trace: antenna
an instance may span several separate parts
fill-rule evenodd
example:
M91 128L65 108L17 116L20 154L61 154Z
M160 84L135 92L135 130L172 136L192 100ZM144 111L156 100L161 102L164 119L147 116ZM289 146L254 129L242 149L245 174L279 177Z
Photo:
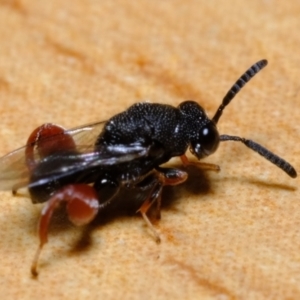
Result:
M280 157L270 151L254 141L243 138L237 136L221 135L220 137L220 141L237 141L241 142L246 145L246 146L259 154L282 170L287 173L290 177L295 178L297 177L297 173L293 166L289 163Z
M220 141L236 141L241 142L249 148L256 152L269 161L281 169L291 177L296 179L297 173L293 166L282 158L278 156L254 141L236 136L224 135L220 135ZM267 65L268 61L264 59L259 61L250 67L235 83L230 89L225 96L221 104L212 119L215 124L217 123L222 114L224 109L247 82L253 77L262 69Z
M268 61L264 59L259 61L250 67L235 83L230 89L227 93L223 99L222 103L219 107L214 116L211 120L216 124L221 116L225 107L227 106L244 85L262 69L267 65Z

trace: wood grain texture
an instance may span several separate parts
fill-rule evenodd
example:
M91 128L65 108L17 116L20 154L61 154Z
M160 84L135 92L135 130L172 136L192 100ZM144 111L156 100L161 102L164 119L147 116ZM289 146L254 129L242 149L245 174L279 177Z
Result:
M225 111L219 123L220 132L251 138L290 161L296 169L300 169L299 125L300 89L300 34L300 1L241 1L235 0L223 1L181 0L163 1L82 1L0 0L0 117L0 155L23 145L31 131L42 123L51 122L71 127L107 118L136 102L147 100L175 105L186 99L194 99L203 105L212 116L229 87L253 63L262 58L269 59L269 66L250 82ZM39 279L31 279L29 268L37 245L36 226L41 206L31 204L29 199L22 197L13 198L9 192L1 192L0 211L0 299L256 299L300 299L300 210L299 179L292 179L241 145L234 143L223 143L215 155L205 160L222 166L220 173L190 171L190 179L186 184L165 190L162 221L155 223L163 242L156 245L141 218L124 214L99 223L86 230L71 228L68 223L51 228L49 242L42 253Z

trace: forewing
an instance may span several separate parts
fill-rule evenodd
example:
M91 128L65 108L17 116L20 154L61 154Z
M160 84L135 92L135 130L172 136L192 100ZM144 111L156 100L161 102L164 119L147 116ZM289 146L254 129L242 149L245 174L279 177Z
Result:
M107 121L103 121L101 122L97 122L77 127L70 129L65 132L72 136L77 146L83 147L84 145L91 146L95 146L94 145L106 122Z

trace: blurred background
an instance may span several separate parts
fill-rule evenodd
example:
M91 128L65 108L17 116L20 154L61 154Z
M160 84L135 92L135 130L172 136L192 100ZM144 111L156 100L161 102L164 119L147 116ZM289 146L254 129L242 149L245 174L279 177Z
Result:
M29 134L36 127L46 122L53 122L69 128L91 122L105 120L139 101L159 102L176 106L184 100L193 99L206 108L208 115L213 116L224 95L240 75L255 62L263 58L268 59L269 65L247 85L225 111L219 123L220 132L251 138L288 160L299 170L300 165L298 144L300 131L298 107L300 103L300 34L300 2L296 0L212 1L193 0L149 1L116 1L76 0L72 1L0 0L0 98L1 134L0 155L24 145ZM114 218L107 223L94 226L88 235L88 246L80 247L87 233L79 229L53 230L41 258L39 279L33 280L28 269L37 246L36 226L41 206L32 204L26 197L13 198L9 192L1 192L0 291L2 299L88 299L180 299L300 299L300 263L299 202L298 179L294 180L243 146L235 143L226 143L221 145L217 153L205 161L221 165L221 173L190 171L190 179L186 184L168 190L163 194L169 201L162 211L162 220L155 224L162 237L162 244L155 244L140 216Z

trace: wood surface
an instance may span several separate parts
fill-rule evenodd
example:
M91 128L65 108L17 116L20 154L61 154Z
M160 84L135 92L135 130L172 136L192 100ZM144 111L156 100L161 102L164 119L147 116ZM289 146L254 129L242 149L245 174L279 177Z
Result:
M219 123L220 132L250 138L263 145L289 161L300 171L299 123L300 105L300 2L296 0L240 1L236 0L220 1L185 0L153 1L117 1L0 0L0 137L0 156L25 144L28 134L36 127L46 122L53 122L68 128L96 121L104 120L139 101L160 102L176 106L184 100L194 99L206 108L208 115L213 116L224 95L237 78L253 63L263 58L268 59L269 65L249 83L226 109ZM165 188L161 220L154 223L161 236L161 245L155 243L139 214L117 213L84 229L76 228L56 216L50 231L49 242L45 247L39 263L39 278L33 279L30 274L30 265L38 243L36 227L42 205L33 205L27 197L13 197L9 191L0 192L0 299L249 299L300 299L300 208L299 179L293 179L242 145L228 142L221 144L217 152L204 161L220 165L222 172L216 173L189 168L189 181L179 187Z

